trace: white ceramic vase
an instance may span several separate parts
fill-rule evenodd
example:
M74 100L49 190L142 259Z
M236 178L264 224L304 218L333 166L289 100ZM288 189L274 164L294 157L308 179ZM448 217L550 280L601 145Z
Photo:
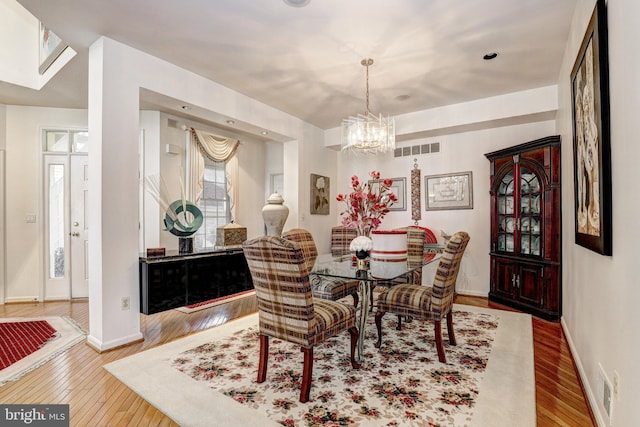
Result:
M263 205L262 212L263 219L265 226L265 235L277 236L281 236L283 228L289 213L288 207L283 204L284 200L281 195L275 192L267 200L267 204Z
M376 230L371 233L372 245L370 267L372 277L388 279L393 278L406 271L408 250L407 247L407 234L406 230Z

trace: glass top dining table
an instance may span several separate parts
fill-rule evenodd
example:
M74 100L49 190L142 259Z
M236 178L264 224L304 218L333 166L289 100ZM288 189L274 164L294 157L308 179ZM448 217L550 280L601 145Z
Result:
M367 270L357 270L356 263L351 255L340 256L336 257L329 254L318 255L311 274L349 280L359 281L359 305L357 309L357 326L360 333L356 350L356 359L358 363L364 363L364 353L363 348L365 335L364 330L370 309L370 295L373 287L381 285L388 286L396 279L408 277L414 272L429 264L436 262L440 256L428 257L421 263L411 262L386 262L371 260Z

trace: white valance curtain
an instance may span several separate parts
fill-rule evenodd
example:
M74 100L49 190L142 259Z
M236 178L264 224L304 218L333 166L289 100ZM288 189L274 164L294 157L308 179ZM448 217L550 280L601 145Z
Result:
M238 194L237 186L238 176L238 164L237 157L234 155L240 143L239 140L216 135L200 130L194 128L190 128L191 139L190 139L188 160L190 165L188 177L189 183L189 190L188 199L193 201L197 205L202 195L203 190L204 164L204 156L214 161L221 161L225 162L225 166L227 185L227 193L229 200L232 221L236 218Z

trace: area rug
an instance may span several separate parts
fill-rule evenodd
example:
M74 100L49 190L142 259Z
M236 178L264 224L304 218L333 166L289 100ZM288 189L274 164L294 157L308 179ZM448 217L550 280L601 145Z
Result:
M39 321L0 322L0 370L4 369L39 349L48 341L55 337L56 331L48 322L41 320Z
M530 315L456 305L454 315L457 346L445 344L448 364L439 364L433 341L433 327L418 320L404 325L402 332L396 332L394 315L385 317L382 352L373 346L376 334L371 315L365 345L367 368L352 370L348 360L348 333L329 340L314 350L314 369L310 401L304 405L298 401L302 366L302 354L299 347L271 339L267 380L260 385L255 382L258 358L257 315L248 316L106 365L106 369L143 398L182 426L296 425L301 426L515 426L536 426L532 328Z
M191 313L209 308L218 305L239 299L255 295L255 289L249 290L226 296L190 305L182 307L176 308L175 310L185 313Z
M2 318L0 322L7 333L0 343L0 352L7 354L6 360L13 359L13 363L0 370L0 387L9 381L16 381L28 373L69 348L85 339L86 333L76 322L67 317L38 317L36 318ZM23 327L13 328L21 323Z

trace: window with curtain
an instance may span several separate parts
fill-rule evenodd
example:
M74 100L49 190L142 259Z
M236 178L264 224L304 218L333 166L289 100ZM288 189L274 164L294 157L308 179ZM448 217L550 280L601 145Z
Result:
M202 180L202 194L198 206L202 212L204 217L203 225L194 236L195 247L201 249L212 248L216 245L216 234L218 226L223 226L229 223L231 218L229 202L229 198L227 192L227 181L224 161L214 161L204 156L204 174Z

